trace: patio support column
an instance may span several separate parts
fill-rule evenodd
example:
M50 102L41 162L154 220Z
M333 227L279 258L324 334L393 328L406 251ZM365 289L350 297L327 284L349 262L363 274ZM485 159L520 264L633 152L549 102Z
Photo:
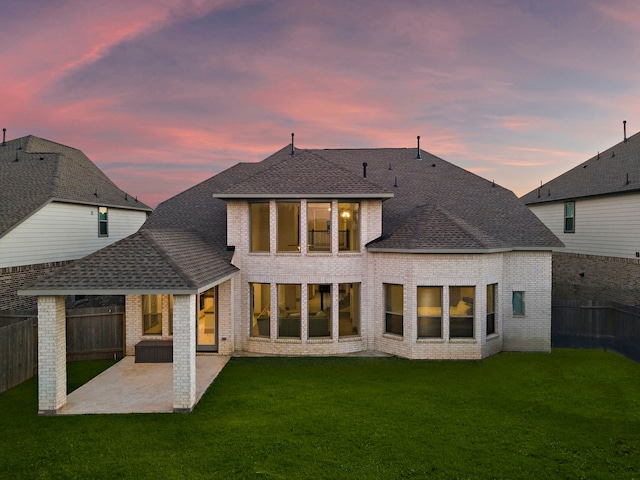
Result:
M189 412L193 409L196 398L196 309L196 295L174 295L173 315L173 412Z
M66 329L65 296L38 296L38 303L38 413L42 415L53 415L67 402L66 347Z

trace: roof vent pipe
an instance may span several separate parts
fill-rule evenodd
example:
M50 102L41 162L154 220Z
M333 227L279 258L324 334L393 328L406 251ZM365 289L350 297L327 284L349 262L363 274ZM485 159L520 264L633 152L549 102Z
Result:
M294 134L292 131L291 136L291 150L290 155L294 155Z
M6 128L3 128L3 135L2 146L6 146Z
M363 162L362 167L363 165L363 177L366 178L367 176L367 168L368 164L367 162Z
M417 136L417 154L416 159L418 160L422 160L420 153L420 136Z
M627 140L626 131L626 123L627 123L625 119L623 122L624 138L624 142L628 141Z

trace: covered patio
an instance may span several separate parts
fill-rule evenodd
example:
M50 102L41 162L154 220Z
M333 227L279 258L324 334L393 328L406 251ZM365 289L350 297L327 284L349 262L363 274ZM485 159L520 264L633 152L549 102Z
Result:
M128 356L68 395L66 404L56 411L59 415L108 414L141 413L170 413L174 411L173 400L173 376L171 363L135 363L134 357ZM195 406L229 360L230 356L204 355L196 355L196 371Z

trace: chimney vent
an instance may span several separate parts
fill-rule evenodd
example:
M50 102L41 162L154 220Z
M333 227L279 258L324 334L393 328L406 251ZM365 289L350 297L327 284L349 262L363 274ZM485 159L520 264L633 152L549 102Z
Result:
M417 154L416 159L418 160L422 160L420 153L420 136L417 136Z
M3 128L3 135L2 146L6 146L6 128Z
M294 155L294 134L292 131L291 136L291 150L290 154L293 155Z
M626 123L627 123L625 119L623 122L624 139L624 143L625 142L627 141L626 130Z
M363 162L362 167L363 165L363 177L366 178L367 176L367 168L368 164L367 162Z

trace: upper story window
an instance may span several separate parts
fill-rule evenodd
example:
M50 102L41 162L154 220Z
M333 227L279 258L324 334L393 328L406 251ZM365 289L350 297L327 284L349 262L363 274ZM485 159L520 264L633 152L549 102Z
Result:
M308 246L308 252L327 252L331 251L331 203L327 202L318 203L310 201L307 205L307 226L308 230L307 234Z
M263 202L259 203L250 203L250 251L255 252L269 252L270 248L270 207L268 202Z
M108 211L107 207L98 207L98 231L99 237L108 237Z
M564 233L575 233L575 202L564 202Z
M300 252L300 202L277 202L277 252Z
M339 251L360 251L359 217L359 203L346 203L338 202L338 219Z

